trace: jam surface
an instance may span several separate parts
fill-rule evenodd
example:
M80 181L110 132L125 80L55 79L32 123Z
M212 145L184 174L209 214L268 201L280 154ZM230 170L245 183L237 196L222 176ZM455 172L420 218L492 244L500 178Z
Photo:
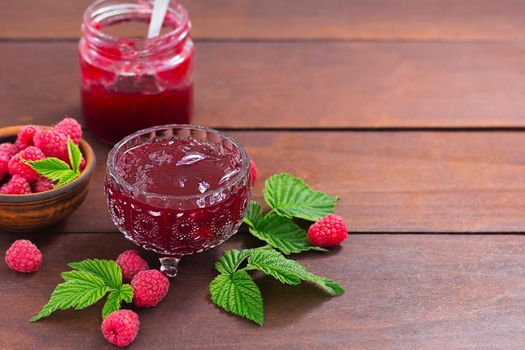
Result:
M240 160L232 155L223 155L219 153L210 145L190 139L176 139L174 140L163 140L141 145L131 149L122 155L117 164L117 171L123 179L134 187L143 191L163 195L190 195L205 194L224 186L240 172Z

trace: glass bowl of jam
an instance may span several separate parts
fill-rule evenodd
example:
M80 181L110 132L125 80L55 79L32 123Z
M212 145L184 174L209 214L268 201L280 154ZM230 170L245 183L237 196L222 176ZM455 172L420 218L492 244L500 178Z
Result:
M182 256L198 253L214 247L224 242L237 231L246 212L251 193L251 174L248 157L242 146L235 140L218 131L205 127L186 125L167 125L145 129L127 137L114 146L108 157L105 186L105 193L110 214L114 223L126 238L142 248L153 251L159 255L162 269L169 276L175 276L178 262Z

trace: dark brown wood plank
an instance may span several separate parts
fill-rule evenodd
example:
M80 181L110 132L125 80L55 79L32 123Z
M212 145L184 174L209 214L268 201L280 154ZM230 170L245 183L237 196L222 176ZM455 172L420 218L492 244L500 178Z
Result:
M133 349L170 349L176 346L185 349L318 349L322 347L328 349L364 348L368 349L461 348L520 348L525 341L521 326L525 322L523 289L525 285L525 236L351 235L341 248L325 254L319 253L301 255L297 258L312 271L340 281L347 293L337 298L329 298L311 285L283 286L271 279L263 277L257 281L265 301L266 323L262 329L244 320L227 314L214 307L208 300L208 284L216 274L212 267L222 249L255 244L249 237L238 235L221 247L206 253L183 259L179 276L173 281L168 296L155 309L139 310L141 328ZM32 238L43 250L44 264L39 272L28 276L9 271L4 263L0 263L0 306L0 347L8 349L70 349L112 349L100 333L100 304L83 311L59 312L47 320L32 325L27 321L47 300L68 262L90 257L113 258L122 251L131 247L120 234L86 234L82 235L0 235L1 252L16 238Z
M525 209L524 133L496 132L475 133L471 132L375 132L371 133L355 132L227 132L242 143L259 166L260 176L254 191L254 198L260 201L264 179L278 172L288 172L301 177L314 188L343 197L338 204L337 213L346 219L352 232L525 232L523 213ZM101 232L116 231L107 214L102 191L106 154L110 148L90 139L96 151L98 164L90 191L85 202L71 218L49 231L80 232Z
M521 15L525 10L525 3L509 0L500 1L408 0L385 1L305 0L270 0L266 1L250 0L186 0L180 1L188 7L193 24L193 36L198 39L313 39L378 40L478 40L523 39L525 35L525 25ZM83 11L92 0L50 0L42 1L20 0L15 1L1 0L2 10L0 14L0 38L50 38L63 37L74 38L79 35Z
M196 109L194 123L218 127L241 128L288 128L409 127L525 127L525 93L525 68L524 43L491 44L441 43L199 43L197 48L196 71ZM66 113L80 115L76 43L0 43L1 58L0 63L0 113L2 125L30 121L38 123L58 119Z

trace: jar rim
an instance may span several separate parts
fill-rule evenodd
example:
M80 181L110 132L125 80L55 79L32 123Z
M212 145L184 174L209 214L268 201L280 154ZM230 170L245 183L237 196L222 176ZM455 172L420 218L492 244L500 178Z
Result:
M86 8L83 17L83 23L82 27L83 31L92 36L102 43L118 45L124 41L127 43L133 43L135 48L143 47L142 51L154 49L160 49L167 44L173 45L184 41L189 35L191 28L191 23L186 9L181 5L174 1L170 2L165 20L169 19L170 16L177 19L177 26L171 26L172 30L152 38L139 38L121 37L109 34L101 30L103 21L113 18L117 18L121 21L137 19L141 17L133 17L133 14L151 15L153 8L154 0L98 0Z
M248 154L242 145L235 139L227 135L220 131L208 127L188 124L166 124L152 127L140 130L127 136L116 144L109 153L107 160L107 164L108 176L113 177L117 184L122 186L131 193L140 195L146 198L155 198L165 200L175 200L184 201L198 199L204 196L208 197L234 187L243 179L245 178L250 169ZM144 135L155 133L161 131L165 131L170 129L179 129L196 130L214 134L218 136L223 140L227 140L239 151L241 160L241 168L238 174L228 182L222 186L209 192L202 194L180 195L169 195L146 191L137 188L124 179L118 174L117 167L117 155L126 144Z

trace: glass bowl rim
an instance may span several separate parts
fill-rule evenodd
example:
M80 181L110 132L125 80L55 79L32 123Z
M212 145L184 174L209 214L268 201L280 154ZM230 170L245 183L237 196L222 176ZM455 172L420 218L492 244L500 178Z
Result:
M108 172L107 176L113 177L117 184L124 187L125 189L134 194L139 194L148 198L157 198L167 200L180 200L184 201L194 199L211 196L233 187L246 176L250 168L249 162L249 158L243 146L235 139L218 130L203 126L188 124L165 124L143 129L133 133L125 137L116 144L113 147L109 153L106 164ZM187 195L168 195L145 191L139 189L130 184L119 175L116 168L115 158L119 150L127 143L133 139L145 134L165 129L175 129L177 128L184 128L215 133L223 140L225 139L232 143L239 151L241 155L241 171L229 182L223 186L206 193Z

